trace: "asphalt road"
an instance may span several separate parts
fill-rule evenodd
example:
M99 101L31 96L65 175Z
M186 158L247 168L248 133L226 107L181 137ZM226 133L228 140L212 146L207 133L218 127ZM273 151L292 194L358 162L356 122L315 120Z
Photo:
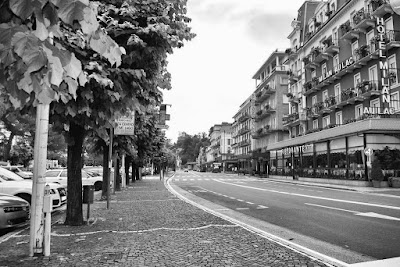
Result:
M367 257L378 259L384 259L396 257L400 257L400 198L387 197L370 193L365 193L301 185L270 181L253 177L216 173L178 172L170 182L199 197L273 225L276 225L308 237L335 245Z

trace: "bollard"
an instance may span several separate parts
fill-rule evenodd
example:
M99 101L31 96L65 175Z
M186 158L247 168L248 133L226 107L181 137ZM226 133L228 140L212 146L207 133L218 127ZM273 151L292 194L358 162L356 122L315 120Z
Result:
M51 228L51 222L52 202L52 198L50 192L50 186L46 184L45 189L43 205L43 211L45 216L44 235L44 240L43 238L44 246L44 256L50 256L50 248Z
M83 204L87 204L87 222L89 221L90 215L90 204L92 204L94 199L94 186L92 185L87 185L83 186L83 197L82 202Z

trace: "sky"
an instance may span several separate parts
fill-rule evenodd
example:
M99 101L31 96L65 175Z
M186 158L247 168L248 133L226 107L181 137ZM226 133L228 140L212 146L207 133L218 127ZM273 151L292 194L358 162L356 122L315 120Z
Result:
M290 46L288 36L292 29L290 24L293 19L297 17L297 11L305 0L188 0L187 9L187 16L193 20L189 25L197 36L186 44L183 48L177 49L168 58L168 70L172 76L172 89L168 91L163 91L165 104L171 104L167 108L167 113L171 115L171 119L167 123L166 137L174 143L177 139L180 131L192 135L203 133L208 133L211 126L225 122L233 123L233 117L239 110L240 106L256 89L255 81L252 77L275 49L284 50Z

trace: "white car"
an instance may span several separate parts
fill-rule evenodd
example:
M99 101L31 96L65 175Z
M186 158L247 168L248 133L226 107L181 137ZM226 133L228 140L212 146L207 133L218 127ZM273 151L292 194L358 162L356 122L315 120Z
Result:
M51 169L46 171L45 175L47 183L48 182L57 183L65 187L67 187L67 169ZM93 185L95 189L95 191L101 190L102 188L103 177L99 175L94 175L91 173L89 173L84 170L82 170L82 186L89 185Z
M14 173L1 167L0 168L0 193L8 194L20 197L30 203L31 203L32 193L32 188L33 180L26 180ZM66 189L62 186L58 184L52 183L47 183L50 187L50 194L52 195L53 209L59 207L66 203L67 197L66 193Z
M20 168L23 166L2 166L2 168L9 170L15 173L21 177L25 179L32 179L33 177L33 173L29 171L24 171Z

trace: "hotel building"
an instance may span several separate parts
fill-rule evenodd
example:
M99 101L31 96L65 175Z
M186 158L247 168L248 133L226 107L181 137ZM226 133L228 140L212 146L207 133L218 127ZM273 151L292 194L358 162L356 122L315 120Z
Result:
M400 16L394 13L387 1L343 0L331 0L327 1L306 1L299 9L297 18L292 23L293 30L288 37L292 46L286 50L288 58L285 64L289 66L289 114L285 116L284 125L289 132L288 139L268 144L270 174L281 175L294 175L311 178L326 178L366 181L370 179L368 172L372 155L381 158L400 148L399 72L397 67L400 57ZM393 175L395 167L390 161L382 162L386 174Z

